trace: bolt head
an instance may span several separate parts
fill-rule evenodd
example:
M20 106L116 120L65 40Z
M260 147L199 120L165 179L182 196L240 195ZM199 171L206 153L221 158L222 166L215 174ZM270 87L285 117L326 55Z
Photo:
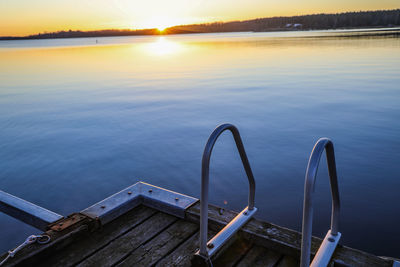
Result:
M180 199L176 197L175 200L176 201L178 201Z
M128 191L128 194L131 195L133 193L130 191Z
M208 246L207 247L211 249L214 248L214 244L210 243L206 245Z
M222 215L223 215L224 211L224 209L222 208L219 209L219 214Z
M102 205L104 206L101 206L102 209L106 208L106 206Z
M152 193L152 189L149 189L148 192L151 193Z

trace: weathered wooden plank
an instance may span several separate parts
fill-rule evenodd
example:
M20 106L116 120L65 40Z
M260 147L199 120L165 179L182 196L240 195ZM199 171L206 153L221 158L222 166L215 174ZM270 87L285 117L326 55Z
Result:
M259 245L278 251L283 254L287 254L299 258L300 254L301 240L301 233L296 231L266 222L261 221L253 218L238 232L243 235L243 236ZM336 265L361 266L392 266L392 261L378 257L374 255L361 251L344 246L339 245L336 250L333 256L333 259ZM221 215L221 208L209 204L209 227L214 228L224 226L237 215L237 213L229 210L224 210ZM199 223L200 211L200 205L198 202L186 211L186 218L191 221ZM322 241L320 238L313 237L311 250L314 255Z
M144 245L138 248L117 266L152 266L158 261L178 246L189 237L193 235L199 229L198 225L183 220L179 220Z
M91 256L76 266L111 266L121 261L141 245L155 236L177 220L177 218L163 213L157 213L119 238L114 240Z
M72 266L77 264L96 252L98 250L104 247L112 241L126 233L156 213L154 209L149 208L142 205L136 208L106 225L101 229L81 238L72 244L52 254L52 256L47 258L43 261L41 261L41 266L56 266L60 267L65 266Z
M278 264L277 267L298 267L300 263L299 261L292 257L287 255L283 257Z
M171 253L158 262L154 265L158 267L171 266L191 266L191 260L194 254L199 248L199 232L195 232L197 233L193 235L188 239L180 245ZM214 231L208 231L208 237L209 239L216 234Z
M230 245L220 254L219 254L215 260L213 260L213 266L218 267L218 266L225 267L235 266L240 260L241 258L245 256L252 246L252 243L245 239L238 236L236 236L235 241Z
M274 251L270 250L268 250L265 248L260 246L254 245L250 250L242 259L238 264L237 266L240 267L255 266L259 266L272 267L276 265L279 260L283 257L283 255Z

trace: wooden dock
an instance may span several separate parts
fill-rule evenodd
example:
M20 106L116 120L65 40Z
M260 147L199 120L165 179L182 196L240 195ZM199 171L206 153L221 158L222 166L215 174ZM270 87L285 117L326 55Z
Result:
M73 214L50 225L45 233L51 237L51 242L47 244L40 244L34 243L20 250L13 258L9 258L4 266L191 266L193 257L199 246L200 201L193 198L193 203L186 204L183 214L173 207L173 202L186 201L181 199L183 195L157 187L150 189L151 185L140 183L149 195L160 196L165 192L172 195L173 201L167 204L144 197L142 187L138 198L134 196L136 184L81 212ZM213 266L299 266L301 234L295 231L252 218L211 260ZM331 266L394 266L392 260L379 257L354 249L339 245L336 249L331 261ZM238 213L209 205L209 239L213 236L235 217ZM312 246L312 255L316 252L322 240L313 237ZM100 216L94 217L89 214L94 211L101 212ZM125 198L119 203L115 204L115 199L121 199L121 195ZM8 254L4 254L0 259L4 259ZM111 202L116 205L110 207Z

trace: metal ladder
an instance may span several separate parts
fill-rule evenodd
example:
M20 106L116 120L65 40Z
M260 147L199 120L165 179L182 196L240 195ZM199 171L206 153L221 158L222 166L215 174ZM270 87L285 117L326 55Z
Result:
M327 138L321 138L316 143L311 153L308 163L305 179L304 192L303 215L302 232L301 253L300 266L303 267L309 266L316 267L323 267L327 266L338 244L341 234L338 230L339 226L339 220L340 204L338 184L333 144L331 140ZM313 201L315 185L315 181L320 160L325 149L328 167L332 199L332 205L331 226L325 237L310 266L310 255L312 231L313 207Z
M222 124L215 129L210 136L207 142L203 153L202 162L201 182L200 223L200 247L196 254L205 260L210 260L213 255L245 224L255 213L258 209L254 207L255 191L255 180L238 130L233 124ZM207 243L208 223L208 203L209 181L209 166L212 150L219 136L226 130L228 130L232 133L244 167L249 183L249 187L248 206L243 209L238 215L208 242Z
M239 132L235 126L231 124L222 124L215 129L210 136L204 149L202 161L200 223L200 249L195 253L207 261L252 217L257 210L254 206L255 190L255 182ZM333 144L331 140L327 138L321 138L316 143L311 153L307 168L304 189L304 196L303 217L302 234L300 266L305 267L309 266L316 267L323 267L327 266L336 248L342 234L338 230L339 221L340 203L336 167ZM227 129L232 133L249 181L249 191L248 206L244 209L228 224L215 236L211 240L207 242L208 221L208 200L209 178L209 166L212 150L219 136ZM320 160L325 149L327 160L330 180L332 199L332 206L331 227L326 235L310 266L310 263L313 210L313 198L315 186L315 181Z

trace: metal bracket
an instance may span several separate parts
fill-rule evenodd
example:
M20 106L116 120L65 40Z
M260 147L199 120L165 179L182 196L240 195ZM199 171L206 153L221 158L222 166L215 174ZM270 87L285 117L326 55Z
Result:
M58 232L62 231L71 226L81 221L86 218L86 216L76 213L75 213L66 218L55 223L51 225L50 224L50 229L54 231Z
M168 190L142 182L137 182L137 183L79 212L91 218L99 220L101 224L105 224L136 207L142 204L147 206L170 214L180 218L185 218L185 210L198 201L198 199Z
M258 208L253 208L253 210L249 210L247 206L244 210L243 210L231 221L216 235L207 243L207 249L209 257L210 257L216 253L221 246L225 243L246 223L251 219L256 212Z
M318 267L327 266L337 246L341 236L341 233L339 232L335 235L332 234L331 230L329 230L321 244L319 249L312 262L310 266L313 267Z

